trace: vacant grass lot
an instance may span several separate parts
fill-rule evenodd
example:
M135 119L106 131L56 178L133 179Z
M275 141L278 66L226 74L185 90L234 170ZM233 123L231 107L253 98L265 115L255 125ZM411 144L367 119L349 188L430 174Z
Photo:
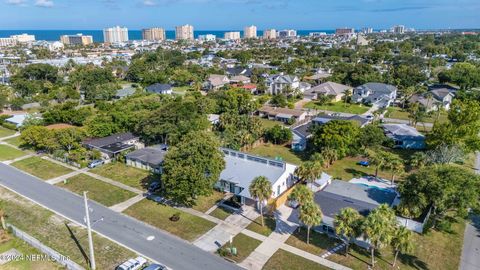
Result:
M225 195L224 193L214 190L213 189L213 193L209 196L200 196L196 201L196 205L192 207L194 209L203 213L205 212L222 200Z
M46 180L58 177L72 172L72 170L68 168L49 161L35 156L12 163L12 165L19 169L31 174L42 179Z
M0 161L11 160L25 155L25 153L19 150L12 147L6 145L0 144Z
M404 110L399 107L389 107L385 116L385 117L389 118L398 119L409 120L409 113L406 109ZM439 122L446 122L448 119L448 113L446 112L441 112L438 118ZM436 118L436 112L432 112L432 116L431 117L427 117L424 121L428 123L432 123L435 122Z
M1 138L13 135L15 134L15 131L8 129L5 128L0 126L0 138Z
M146 189L151 181L152 179L151 172L143 170L128 166L126 164L119 162L114 162L92 169L90 172L94 173L99 175L122 183L129 186L139 189Z
M88 269L88 241L86 229L73 224L45 209L5 189L0 188L0 208L5 211L6 216L6 221L33 236L46 245L68 257L72 260ZM134 253L94 233L93 238L97 269L113 269L118 265L127 259L135 257Z
M14 270L18 269L27 270L41 270L60 269L64 269L61 265L53 262L45 261L39 261L17 260L13 260L1 266L1 269L6 270ZM0 253L5 252L13 248L15 249L25 256L30 255L43 254L42 252L36 249L19 239L12 236L8 236L10 239L7 241L0 244Z
M160 229L164 230L188 241L193 241L208 231L216 225L209 221L174 208L156 203L149 200L143 200L126 209L124 213L154 226ZM171 216L177 213L180 215L180 220L175 222L170 220Z
M237 249L237 255L233 255L228 253L225 254L225 257L235 261L235 262L239 263L241 262L250 255L250 253L254 251L262 242L256 239L250 237L241 233L240 233L233 238L232 244L231 246ZM230 248L230 243L226 243L222 248L224 250L228 252L227 249Z
M263 268L265 270L306 270L304 269L313 270L326 270L330 268L328 268L299 256L281 249L279 249L266 263Z
M457 270L459 268L465 225L463 219L461 222L453 224L451 233L440 232L432 230L424 235L415 234L413 243L414 247L414 251L409 255L399 255L398 264L399 269L427 269L450 270ZM354 269L366 269L371 260L367 250L359 248L350 249L348 259L345 255L335 254L328 257L328 259ZM376 269L390 269L395 255L389 247L380 251L376 259L377 263Z
M246 229L253 231L268 237L275 229L276 227L276 222L274 218L275 217L268 216L264 216L264 226L261 225L261 217L259 217L254 221L250 223Z
M302 158L301 153L297 153L291 150L288 146L278 145L268 143L256 147L247 151L251 154L270 158L274 159L278 157L282 158L286 162L293 164L298 165L302 163Z
M304 108L336 112L341 112L355 114L362 114L368 111L369 107L359 104L345 104L344 102L340 102L332 103L324 105L320 105L312 101L306 104L305 104Z
M66 185L62 182L57 184L59 186L67 189L73 192L83 196L83 191L88 191L88 198L100 203L108 207L119 203L127 200L135 196L136 194L130 191L125 190L120 188L101 181L84 174L79 174L68 179Z
M219 207L210 213L210 215L219 219L224 220L228 217L233 213L231 210L225 208Z
M286 242L286 244L290 245L303 250L312 254L321 255L329 249L341 243L339 240L331 238L324 234L319 233L312 230L310 232L310 245L306 243L307 232L306 228L299 228L290 236Z

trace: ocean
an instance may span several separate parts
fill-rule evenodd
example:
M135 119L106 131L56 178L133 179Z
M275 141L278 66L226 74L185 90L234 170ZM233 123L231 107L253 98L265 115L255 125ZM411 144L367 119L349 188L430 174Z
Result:
M84 35L91 35L95 42L103 42L103 30L0 30L0 38L7 37L14 35L21 34L25 33L35 35L36 40L59 41L61 35L74 35L80 33ZM239 31L237 30L200 30L198 31L194 31L194 35L196 39L199 35L211 34L215 35L219 38L223 38L225 32L234 31ZM334 33L336 30L297 30L297 35L302 36L306 36L313 32L325 32L328 34ZM129 30L129 40L141 40L142 38L141 30ZM175 30L167 30L166 35L167 39L175 39ZM258 36L262 36L264 31L257 31ZM242 35L243 37L243 31L240 31Z

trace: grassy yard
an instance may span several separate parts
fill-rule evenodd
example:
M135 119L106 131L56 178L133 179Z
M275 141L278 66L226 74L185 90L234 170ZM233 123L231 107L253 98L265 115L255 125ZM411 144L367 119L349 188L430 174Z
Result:
M259 217L254 221L250 223L246 229L253 231L268 237L275 229L276 225L276 221L275 221L274 217L266 216L264 216L264 221L265 223L263 227L261 224L261 217Z
M221 207L219 207L215 209L215 210L210 213L210 215L219 219L224 220L228 217L233 213L231 210Z
M347 157L340 160L334 162L334 164L328 168L325 169L325 173L329 174L334 178L348 181L352 179L369 175L375 175L375 166L365 167L361 166L357 164L360 160L367 160L360 157ZM379 177L390 179L391 177L390 173L381 171L379 171Z
M6 142L17 147L18 147L22 146L22 142L20 138L20 136L18 136L8 139L4 140L4 142Z
M263 268L265 270L302 270L306 269L311 270L326 270L330 268L328 268L299 256L281 249L279 249L266 263Z
M268 143L256 147L247 151L251 154L275 159L273 158L279 157L283 159L283 161L297 165L302 164L302 158L299 153L292 151L288 146L276 145Z
M5 128L0 126L0 138L1 138L13 135L15 134L15 131L8 129Z
M220 255L230 259L238 263L242 262L246 258L250 255L250 253L254 251L262 242L256 239L250 237L241 233L234 237L231 246L237 249L237 254L235 255L231 254L228 250L230 247L230 243L225 244L221 249L223 251L219 251Z
M90 172L94 173L99 175L122 183L129 186L139 189L146 189L152 180L152 176L151 172L143 170L128 166L126 164L119 162L112 162L96 168L92 169Z
M61 265L53 262L47 261L40 261L18 260L13 260L1 266L1 269L6 270L22 269L27 270L41 270L60 269L64 269ZM34 248L21 240L10 235L7 234L8 240L0 244L0 253L6 252L13 248L20 252L23 255L28 256L26 255L42 254L42 252Z
M43 243L86 268L88 268L88 241L86 229L71 223L49 211L5 189L0 188L0 208L6 212L6 221L33 236ZM119 264L127 259L135 256L134 253L120 246L113 242L94 233L93 238L94 243L97 267L99 269L113 269ZM14 268L17 269L26 269L24 268Z
M149 200L143 200L126 209L124 213L158 228L164 230L188 241L193 241L208 231L216 225L209 221L174 208L156 203ZM170 220L171 216L177 213L180 215L180 220L175 222Z
M409 120L409 115L408 111L401 109L403 108L397 107L389 107L388 109L387 107L387 112L384 116L388 118L398 119ZM438 118L439 122L445 122L447 121L448 113L446 112L441 112ZM433 123L436 119L436 113L432 111L432 116L430 117L425 118L425 122L429 123Z
M287 239L286 244L290 245L308 252L313 254L320 255L341 242L336 239L328 237L326 234L322 234L311 230L310 235L310 245L306 243L307 232L306 228L299 228Z
M279 121L271 120L264 118L258 117L264 129L268 129L273 127L277 125L284 126L285 126L284 123L283 123Z
M0 161L9 160L11 160L25 155L25 153L17 149L13 148L9 146L0 144Z
M459 268L465 225L463 220L459 223L453 224L451 233L440 232L432 230L424 235L415 234L414 239L414 250L411 255L399 255L397 266L401 269L422 269L455 270ZM328 257L328 259L354 269L366 269L371 260L369 251L356 247L350 250L348 259L345 255L335 254ZM390 248L386 248L377 255L377 264L375 269L389 269L393 261L394 255Z
M212 195L208 196L202 196L197 199L196 204L196 205L192 207L194 209L201 212L205 212L215 205L217 203L222 200L225 195L224 193L214 190L213 191Z
M84 174L80 174L75 176L68 179L66 185L62 182L56 185L65 188L73 192L83 196L83 191L88 191L88 198L100 203L104 205L109 207L111 206L127 200L135 196L136 194L130 191L125 190L101 181Z
M322 110L336 112L340 112L356 114L362 114L368 111L369 107L359 104L346 104L343 102L339 102L331 103L324 105L320 105L313 101L306 104L305 104L304 108L306 108L318 110Z
M12 163L12 166L45 180L55 178L72 172L72 170L68 168L49 161L35 156Z

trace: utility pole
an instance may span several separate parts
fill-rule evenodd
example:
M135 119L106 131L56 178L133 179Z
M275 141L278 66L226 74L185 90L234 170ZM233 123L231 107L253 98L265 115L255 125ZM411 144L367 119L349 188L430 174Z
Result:
M89 215L89 211L87 197L87 193L85 190L83 193L84 197L85 211L86 216L85 217L87 226L88 238L89 242L90 260L90 268L93 270L97 269L96 268L95 260L94 255L93 242L91 228L90 220Z

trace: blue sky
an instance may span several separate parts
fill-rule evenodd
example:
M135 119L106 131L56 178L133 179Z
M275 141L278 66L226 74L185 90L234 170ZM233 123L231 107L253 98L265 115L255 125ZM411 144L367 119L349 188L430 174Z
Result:
M376 28L388 28L396 24L402 24L419 29L450 28L480 28L480 0L0 0L0 29L100 29L107 26L120 25L135 29L156 26L173 29L175 25L190 23L198 30L215 30L242 29L244 25L256 24L259 29L272 28L289 28L309 30L316 29L332 29L338 27L349 27L360 28L366 26Z

